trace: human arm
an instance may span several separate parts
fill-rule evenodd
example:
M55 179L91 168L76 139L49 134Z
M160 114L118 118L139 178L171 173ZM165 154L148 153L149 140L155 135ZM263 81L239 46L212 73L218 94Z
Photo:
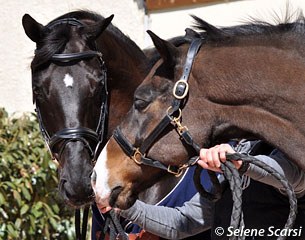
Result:
M295 192L297 197L302 197L305 193L305 172L303 171L293 163L287 159L283 153L275 149L269 156L259 155L255 156L256 159L265 163L270 166L278 172L286 177L288 181L292 186ZM276 180L273 176L266 171L256 166L257 165L250 164L248 169L244 174L255 180L271 185L276 188L280 190L280 192L285 193L285 189L280 181Z
M255 158L259 161L261 161L267 164L286 177L287 179L293 187L298 197L302 197L305 193L305 173L293 163L287 159L283 153L276 149L275 149L268 155L256 155ZM197 163L203 167L203 168L208 169L215 171L220 171L220 162L226 161L225 153L233 153L237 151L241 153L249 153L251 149L251 141L244 141L240 144L234 148L227 144L215 145L217 146L207 149L201 149L200 154L200 159ZM253 179L264 183L272 186L278 189L282 192L286 192L281 183L277 180L270 174L264 170L252 164L251 163L244 173ZM241 167L242 161L233 161L238 170Z
M180 239L197 234L211 228L212 222L213 210L214 207L213 203L203 198L197 193L193 197L190 201L186 202L183 206L174 208L161 206L151 205L138 201L130 208L126 210L122 210L120 213L122 217L126 218L137 224L147 231L164 238L171 239Z

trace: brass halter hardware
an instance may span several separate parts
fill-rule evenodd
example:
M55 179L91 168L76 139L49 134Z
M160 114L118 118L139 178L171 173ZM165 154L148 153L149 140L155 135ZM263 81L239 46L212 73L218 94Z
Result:
M173 90L173 94L176 99L184 99L188 93L189 86L188 82L187 82L183 79L181 79L177 81L174 86ZM178 85L184 85L184 92L180 95L179 95L176 93L180 91L178 91L177 92Z
M170 115L170 111L172 107L171 105L167 110L167 114L172 120L172 122L171 123L176 126L178 132L180 136L181 136L183 132L188 131L188 128L187 127L182 125L181 122L181 120L182 112L180 108L178 109L179 113L178 117L173 117Z
M140 151L139 148L134 148L134 153L131 157L133 161L139 165L143 164L142 163L141 159L143 155Z
M171 105L170 108L169 106L167 110L166 113L167 111L167 116L172 119L174 119L172 116L172 112L169 111L173 108L172 107ZM180 119L182 115L182 112L180 108L178 109L179 113L178 117L175 118Z
M172 174L176 177L180 177L185 169L189 167L189 164L185 164L181 166L177 169L176 170L172 170L172 166L170 165L168 166L167 171L168 172Z
M172 120L173 124L174 124L176 125L178 133L180 136L186 131L188 131L188 128L187 127L182 125L181 122L180 118L173 118L173 122Z

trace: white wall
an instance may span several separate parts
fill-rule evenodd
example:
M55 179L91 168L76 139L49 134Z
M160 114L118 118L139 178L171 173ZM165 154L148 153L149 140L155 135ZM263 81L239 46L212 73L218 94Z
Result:
M116 14L112 22L132 39L140 44L143 44L144 34L143 28L144 16L144 10L139 10L137 3L133 0L40 0L0 0L1 7L0 11L1 15L0 26L0 101L0 107L5 107L9 113L28 111L33 111L31 91L31 81L30 64L35 48L35 44L26 36L22 27L22 17L26 12L36 19L40 23L45 24L57 17L70 11L81 9L86 9L95 11L106 17L112 14Z
M271 22L274 20L275 13L280 16L285 15L287 3L289 3L289 9L293 10L292 12L299 8L305 11L305 0L249 0L233 1L228 0L226 1L220 1L216 4L210 4L194 5L194 7L182 8L178 8L171 11L159 11L153 12L146 17L146 28L151 30L159 36L164 39L180 35L184 35L184 29L193 25L193 21L189 14L195 15L216 26L229 26L238 25L247 22L251 16L252 17ZM145 45L150 47L151 43L150 38L146 34Z

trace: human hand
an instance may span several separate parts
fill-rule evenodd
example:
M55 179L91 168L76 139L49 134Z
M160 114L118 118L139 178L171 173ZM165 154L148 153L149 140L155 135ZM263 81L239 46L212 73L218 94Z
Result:
M228 144L220 144L208 149L202 148L200 151L200 157L197 163L203 168L209 170L218 172L222 172L221 171L220 167L221 163L226 161L226 153L235 153L235 150ZM243 161L239 160L235 160L231 162L234 164L237 169L239 169Z

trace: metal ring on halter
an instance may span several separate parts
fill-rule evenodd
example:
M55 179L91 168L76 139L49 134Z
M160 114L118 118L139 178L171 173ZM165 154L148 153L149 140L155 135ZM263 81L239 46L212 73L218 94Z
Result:
M143 164L142 163L141 159L143 154L139 151L139 148L134 148L134 152L132 156L130 157L139 165ZM140 160L137 159L137 156L140 156Z
M181 79L179 80L175 83L173 90L173 93L174 97L178 99L182 99L185 98L188 93L189 85L185 80ZM184 90L182 94L183 95L177 95L178 92L179 94L179 90L177 91L178 86L179 84L183 84L184 86Z
M174 118L170 115L173 113L169 113L169 112L172 107L171 105L167 110L167 114L169 117L173 119ZM179 114L177 118L176 116L175 119L177 119L177 120L181 118L182 114L182 112L180 108L177 110L179 110Z
M196 159L191 163L191 166L194 166L196 163L197 165L197 163L200 159L199 155L198 157L194 158Z
M170 164L167 169L167 172L172 174L176 177L182 176L181 175L183 172L183 168L178 168L176 171L171 169L172 166Z

